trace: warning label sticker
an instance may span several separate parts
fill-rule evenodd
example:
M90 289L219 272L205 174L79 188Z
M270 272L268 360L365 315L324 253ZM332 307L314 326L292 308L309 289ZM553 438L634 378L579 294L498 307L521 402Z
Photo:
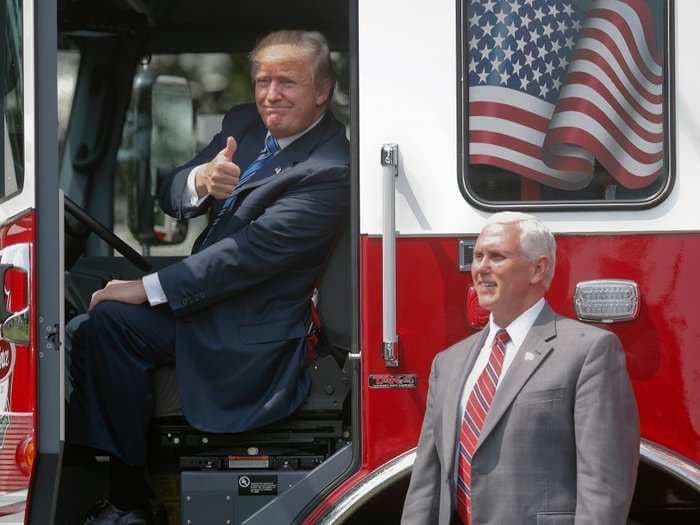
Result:
M274 496L278 494L278 480L276 475L241 475L238 479L238 492L239 496Z

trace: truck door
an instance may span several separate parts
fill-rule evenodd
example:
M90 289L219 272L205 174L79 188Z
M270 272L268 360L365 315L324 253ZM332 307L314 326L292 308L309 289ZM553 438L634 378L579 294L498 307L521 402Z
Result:
M56 51L56 5L54 1L9 0L0 5L0 68L1 161L0 192L0 341L0 521L10 523L52 523L57 474L63 439L63 415L60 287L62 270L62 210L57 180Z

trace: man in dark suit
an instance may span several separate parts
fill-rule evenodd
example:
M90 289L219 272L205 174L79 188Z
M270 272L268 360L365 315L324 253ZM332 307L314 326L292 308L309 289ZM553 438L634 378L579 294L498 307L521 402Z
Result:
M437 355L432 366L426 411L401 524L545 525L584 524L624 525L635 485L639 450L639 426L637 410L620 342L612 333L555 314L543 298L554 274L555 238L537 218L521 213L504 212L494 215L480 233L473 253L472 276L481 306L491 311L488 327Z
M265 36L251 53L256 104L236 106L225 115L220 133L192 161L176 170L161 192L161 205L166 212L183 219L209 212L213 220L195 243L192 255L138 281L113 281L92 296L89 318L76 332L70 361L74 387L70 405L70 441L102 450L111 455L110 502L93 512L85 523L145 523L144 505L148 487L145 480L146 430L152 411L151 375L155 366L175 362L182 407L186 420L199 429L217 432L239 432L286 417L299 407L309 392L310 380L304 365L312 289L349 207L349 157L345 129L327 109L335 80L325 37L316 32L282 31Z

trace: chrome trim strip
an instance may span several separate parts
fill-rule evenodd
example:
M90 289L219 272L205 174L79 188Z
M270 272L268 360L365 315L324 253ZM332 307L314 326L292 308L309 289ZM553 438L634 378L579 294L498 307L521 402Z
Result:
M25 511L20 509L25 506L28 496L28 489L21 489L16 491L0 493L0 524L7 525L24 525L25 519Z
M15 504L26 500L28 496L28 489L21 489L16 491L6 492L0 493L0 507Z
M28 294L31 289L31 277L30 254L30 243L17 243L5 247L0 252L0 263L15 266L27 272L28 290Z
M317 522L322 525L339 524L350 518L357 509L385 487L411 471L416 455L416 449L414 448L389 461L378 468L345 493L341 497ZM643 461L669 474L700 492L700 467L688 459L666 448L642 438L640 446L640 456Z
M65 227L59 226L59 248L58 261L60 276L58 280L59 286L59 322L58 331L56 335L59 353L59 363L65 363L65 300L65 279L63 278L65 271L64 265L65 257ZM66 420L65 407L65 403L60 403L60 426L59 433L61 442L65 441L65 426ZM65 376L66 366L59 366L59 381L60 399L66 399L65 387L66 381ZM65 195L62 189L59 189L58 195L59 201L58 209L59 217L59 225L64 225L64 216L65 210L64 199Z
M385 487L411 471L416 455L416 449L414 448L387 462L368 475L348 491L342 495L332 508L328 509L324 515L317 522L322 525L327 525L343 523L347 519L363 504L379 492Z
M669 474L675 478L685 483L700 493L700 466L694 463L689 459L662 446L642 438L640 448L640 457L647 463Z

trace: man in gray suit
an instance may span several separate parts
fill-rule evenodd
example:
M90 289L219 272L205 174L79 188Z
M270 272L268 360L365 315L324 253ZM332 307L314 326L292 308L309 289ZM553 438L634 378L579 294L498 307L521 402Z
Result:
M507 212L495 214L480 233L473 253L472 276L481 306L491 311L488 327L437 355L432 366L426 411L401 524L545 525L582 524L616 525L625 523L635 486L639 449L639 420L620 342L613 333L557 315L543 298L551 282L555 264L555 240L546 227L533 216Z

